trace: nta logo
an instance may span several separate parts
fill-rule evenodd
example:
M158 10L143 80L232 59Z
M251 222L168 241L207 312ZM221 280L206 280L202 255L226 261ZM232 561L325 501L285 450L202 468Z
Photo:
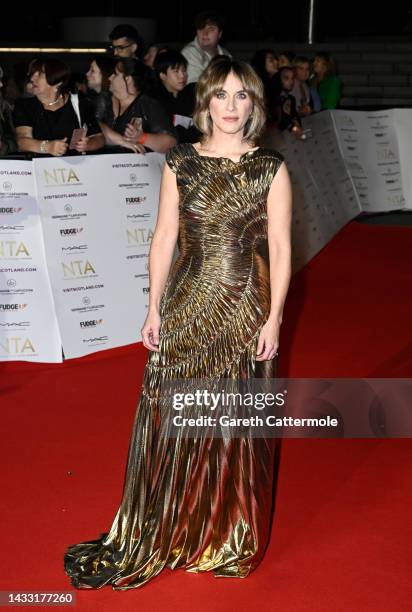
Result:
M75 260L68 264L61 262L62 264L63 272L65 277L81 277L96 273L91 263L87 259L86 261L80 260Z
M137 245L148 244L151 242L153 235L153 230L146 228L136 228L132 229L126 229L127 237L127 241L129 245Z
M78 177L73 168L56 168L52 170L44 169L44 180L46 185L54 185L75 184L80 182Z
M30 254L26 246L23 242L19 242L12 240L6 241L0 241L0 257L16 257L23 256L30 257Z
M30 339L28 338L14 337L3 339L0 343L0 350L7 354L11 354L16 355L20 354L35 353L35 349Z

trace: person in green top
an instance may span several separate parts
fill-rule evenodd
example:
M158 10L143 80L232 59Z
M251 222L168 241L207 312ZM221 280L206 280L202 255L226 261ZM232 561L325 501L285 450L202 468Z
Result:
M341 98L342 86L342 82L340 78L336 73L336 68L335 61L329 53L323 52L319 52L315 57L313 64L313 69L314 73L311 80L311 85L317 89L321 100L322 109L332 109L338 106Z

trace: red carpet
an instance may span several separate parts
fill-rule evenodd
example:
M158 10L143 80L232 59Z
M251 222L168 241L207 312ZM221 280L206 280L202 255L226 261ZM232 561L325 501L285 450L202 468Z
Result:
M77 610L212 611L252 610L290 612L409 610L412 591L410 576L412 439L392 440L285 440L283 444L275 518L270 547L260 568L246 580L219 580L210 575L198 575L166 570L144 588L118 593L106 587L98 591L77 591ZM110 526L121 496L127 448L146 355L140 344L56 365L13 363L0 365L0 385L3 427L1 520L2 534L0 590L70 591L70 583L63 571L62 558L66 545L96 537ZM280 375L295 377L412 377L412 282L411 257L412 229L364 225L352 222L293 279L285 310L280 349Z

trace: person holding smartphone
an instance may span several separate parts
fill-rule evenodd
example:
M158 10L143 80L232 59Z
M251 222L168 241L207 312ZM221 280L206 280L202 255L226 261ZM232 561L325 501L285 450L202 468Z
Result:
M61 156L94 152L103 148L105 143L103 134L94 116L93 108L86 98L80 94L71 95L68 89L70 70L66 63L58 59L50 58L43 58L30 63L29 76L32 87L33 97L17 99L13 113L13 119L16 130L17 145L19 151L54 156Z
M110 90L113 94L111 107L100 122L108 146L116 147L116 151L126 151L130 150L140 153L150 151L164 153L172 147L177 144L177 135L170 118L159 102L144 93L148 77L148 68L139 60L128 58L122 58L116 65L114 73L110 77Z

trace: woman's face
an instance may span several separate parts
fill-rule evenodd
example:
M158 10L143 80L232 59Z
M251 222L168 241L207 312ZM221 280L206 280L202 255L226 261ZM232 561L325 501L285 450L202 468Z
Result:
M280 54L279 56L278 63L278 67L279 69L285 66L291 66L291 65L290 61L286 55Z
M93 90L100 93L102 86L102 75L101 71L95 61L92 61L89 70L86 74L89 89Z
M135 92L135 89L131 78L124 75L119 68L119 65L117 65L114 72L109 78L110 85L109 88L113 95L119 99L123 99L129 95Z
M232 71L227 77L223 85L222 89L217 91L212 98L209 105L209 110L213 125L213 129L228 134L233 134L239 132L243 133L244 127L253 109L253 102L249 95L244 89L242 82Z
M271 76L275 74L278 70L278 61L274 56L272 53L267 53L265 61L265 69L267 73Z
M327 68L326 63L323 59L319 57L315 57L313 64L313 67L314 71L317 75L321 75L325 74Z
M49 85L47 81L44 66L42 66L41 70L37 70L31 74L30 78L30 82L32 86L32 92L35 96L51 94L54 90L57 96L57 87Z

